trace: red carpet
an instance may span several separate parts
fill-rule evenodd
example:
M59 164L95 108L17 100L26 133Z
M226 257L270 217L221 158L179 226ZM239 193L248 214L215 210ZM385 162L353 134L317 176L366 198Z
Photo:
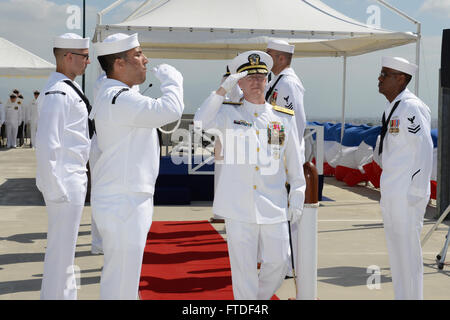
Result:
M143 258L139 291L142 300L232 300L233 298L230 264L228 254L227 243L208 221L154 221L149 232ZM272 299L278 299L275 294Z
M226 241L212 226L208 221L153 221L144 253L139 289L142 300L229 300L233 299L231 279L231 272Z

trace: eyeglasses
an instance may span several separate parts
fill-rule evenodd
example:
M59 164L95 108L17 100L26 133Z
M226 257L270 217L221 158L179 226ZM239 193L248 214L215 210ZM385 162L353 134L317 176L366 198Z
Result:
M245 79L249 81L262 81L267 77L264 75L249 75L244 78Z
M401 75L405 73L400 72L392 72L390 73L383 71L381 73L380 71L379 77L385 78L390 76L393 75Z
M88 60L89 58L89 54L84 54L72 52L68 52L72 54L81 56L85 58L85 60ZM68 54L66 53L64 56L65 56Z

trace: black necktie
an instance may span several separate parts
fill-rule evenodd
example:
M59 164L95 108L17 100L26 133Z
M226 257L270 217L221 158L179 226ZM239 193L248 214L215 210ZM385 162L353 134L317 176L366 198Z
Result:
M387 120L385 118L385 113L383 113L382 120L382 126L380 135L379 154L380 156L383 150L383 142L388 129L388 125L391 117L393 113L398 106L401 100L398 100L395 104L390 113Z
M78 95L83 101L85 103L87 110L89 116L89 114L92 108L89 101L85 95L69 80L64 80L64 82L70 86ZM95 121L88 118L88 123L89 135L92 140L92 137L95 132L96 132L95 127Z
M279 81L283 76L284 75L280 75L275 82L269 89L266 94L265 99L266 101L270 103L268 100L272 92Z

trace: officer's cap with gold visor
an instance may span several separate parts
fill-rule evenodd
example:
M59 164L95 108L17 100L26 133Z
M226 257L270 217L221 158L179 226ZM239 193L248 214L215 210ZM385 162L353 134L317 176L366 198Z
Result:
M267 75L271 70L273 63L271 56L264 52L255 50L253 51L247 51L240 54L232 60L229 64L229 69L232 74L248 71L248 75L255 74L263 74Z

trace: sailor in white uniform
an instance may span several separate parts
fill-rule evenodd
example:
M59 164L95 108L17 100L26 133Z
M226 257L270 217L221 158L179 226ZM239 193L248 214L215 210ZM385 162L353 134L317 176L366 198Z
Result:
M36 136L38 117L38 113L37 100L40 94L39 90L35 90L33 94L34 94L34 98L29 106L29 111L28 109L29 115L30 135L31 142L30 146L34 148L35 146L36 140Z
M57 66L56 72L51 74L37 102L39 115L36 137L36 158L37 162L36 183L38 188L43 194L48 214L48 221L47 244L44 263L44 272L41 291L41 299L77 299L77 288L74 269L74 256L80 221L85 201L87 183L86 166L88 159L90 146L88 118L88 107L82 98L81 87L74 81L77 76L84 74L86 68L89 63L89 38L83 38L71 32L54 38L53 48Z
M91 215L91 254L103 254L102 244L102 240L99 232L93 215ZM101 151L98 146L97 138L96 134L94 134L91 141L91 146L89 160L89 165L92 171L95 165L101 154ZM94 98L95 98L104 80L107 79L106 73L103 71L99 76L96 81L94 87ZM140 90L139 85L135 85L131 88L139 92Z
M272 66L272 58L262 51L248 51L239 55L229 63L231 74L222 84L220 88L209 96L195 114L194 123L196 130L204 129L209 132L219 135L222 142L224 159L214 199L213 212L225 218L228 245L232 275L234 299L270 299L280 286L285 276L289 254L289 240L287 220L290 215L296 220L301 216L304 202L305 181L301 159L300 144L293 110L268 104L263 98L268 74ZM223 104L225 95L233 89L237 82L244 93L243 105ZM291 185L288 208L288 197L285 185L287 180ZM260 254L261 268L258 276L257 267L258 254Z
M3 147L4 138L6 137L6 130L4 126L5 120L5 104L3 104L0 100L0 147Z
M18 128L22 117L21 114L21 106L17 103L19 102L17 97L15 94L11 94L9 99L5 106L5 123L6 127L7 145L8 148L17 148L17 140Z
M380 183L381 198L380 200L395 295L395 299L423 299L423 262L420 239L425 211L430 195L430 182L433 160L433 146L430 131L430 123L431 119L429 107L407 89L407 85L416 71L417 66L402 58L383 57L381 73L378 79L379 92L387 98L388 102L383 115L383 123L378 153L381 155L382 173Z
M159 172L160 149L158 141L157 128L181 118L184 109L183 96L183 77L176 69L168 65L163 64L152 70L155 76L161 83L162 96L157 99L144 96L132 87L145 81L148 61L142 51L136 33L130 36L121 33L111 35L102 42L96 44L96 51L100 64L108 77L102 83L95 98L91 116L95 121L98 145L100 154L92 170L92 183L91 202L94 219L101 237L104 256L104 264L100 285L100 299L137 299L142 260L148 232L151 226L153 210L153 197L156 179Z
M295 46L290 44L283 40L273 39L268 42L266 51L272 58L274 62L271 72L271 79L266 88L266 101L271 104L281 106L295 111L295 116L299 137L303 140L304 131L306 126L306 118L304 108L304 96L305 90L301 81L291 66L292 57L294 52Z

